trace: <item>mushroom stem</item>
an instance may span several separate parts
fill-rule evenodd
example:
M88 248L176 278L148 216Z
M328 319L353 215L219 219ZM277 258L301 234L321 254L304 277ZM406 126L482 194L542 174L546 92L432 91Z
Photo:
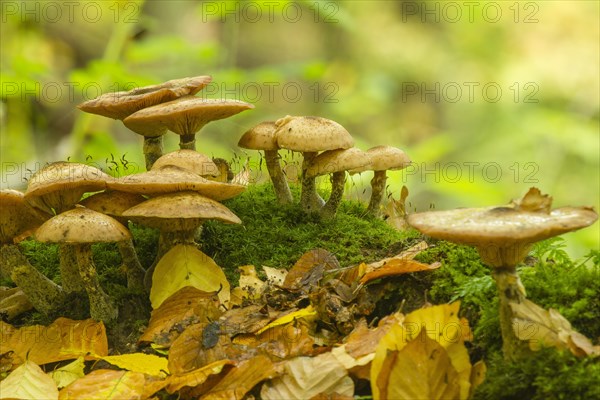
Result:
M16 245L12 244L5 244L0 247L0 273L4 276L8 277L20 288L21 288L31 303L37 310L46 315L61 302L64 297L61 287L56 284L32 266Z
M330 179L332 188L330 196L321 211L321 215L325 218L333 218L335 215L343 197L344 190L344 186L346 179L346 172L344 171L333 172Z
M279 160L279 155L277 150L265 150L265 156L266 164L279 204L289 204L293 202L293 198L284 173L283 172Z
M196 150L195 141L195 133L193 134L189 134L181 135L180 138L180 149Z
M173 231L161 231L159 237L157 254L151 266L146 270L144 278L144 285L147 291L149 292L152 286L153 274L157 264L160 260L170 249L179 244L191 244L195 245L195 238L199 233L198 231L202 229L200 226L191 230Z
M380 206L385 192L386 183L387 179L386 171L384 170L382 171L374 171L374 175L371 181L371 185L372 191L370 201L367 210L370 213L375 216L381 216L381 210Z
M517 274L516 267L512 266L507 266L499 268L494 268L492 274L496 282L498 290L500 309L499 319L503 341L503 353L506 360L515 360L528 353L529 350L526 341L520 340L514 332L513 323L513 319L514 315L510 305L512 303L521 303L526 297L525 289L520 280Z
M67 294L75 292L80 292L84 291L84 285L78 270L78 261L77 261L75 245L62 243L59 246L60 272L63 291Z
M307 171L317 154L317 152L303 152L302 173L301 205L306 212L317 212L324 206L325 202L318 194L316 190L316 184L315 177L307 177Z
M104 292L99 283L95 265L93 261L91 246L90 244L80 244L75 246L75 254L79 268L79 273L84 286L89 298L90 306L90 314L93 319L100 320L106 322L112 321L116 319L118 315L118 309L112 302L109 296Z
M127 286L129 289L144 288L144 282L145 270L142 266L139 260L133 244L132 240L125 240L117 243L127 277Z
M143 154L144 152L145 160L146 170L150 171L154 163L159 158L163 155L163 139L161 135L156 137L144 137Z

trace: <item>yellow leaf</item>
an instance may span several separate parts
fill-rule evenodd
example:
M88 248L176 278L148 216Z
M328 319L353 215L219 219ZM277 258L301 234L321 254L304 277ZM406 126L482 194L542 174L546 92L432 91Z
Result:
M284 282L288 272L286 269L280 268L274 268L266 266L262 266L264 272L267 278L267 283L272 286L282 286Z
M114 356L107 356L100 358L103 360L120 368L131 371L140 372L148 375L157 376L166 376L168 373L168 361L166 358L148 354L138 353L134 353L132 354L125 354Z
M46 399L51 400L58 399L58 390L55 383L38 365L31 361L27 360L24 364L15 369L7 378L0 382L0 396L4 399Z
M193 387L197 386L203 383L208 379L210 375L220 374L224 367L232 364L232 361L226 360L220 360L207 365L201 368L195 369L189 372L183 374L170 376L168 379L168 384L166 387L167 393L173 393L186 386Z
M309 306L305 308L288 314L273 321L255 333L258 335L271 328L278 326L287 324L294 321L294 320L303 318L304 319L311 320L315 318L317 313L310 304Z
M243 293L243 298L255 299L259 299L261 296L266 286L265 282L264 282L258 278L255 268L252 264L238 267L238 269L240 272L239 282L239 286Z
M62 388L68 385L74 381L84 376L84 369L85 365L83 357L79 357L79 358L72 362L60 368L53 371L48 374L54 381L58 388Z
M458 373L452 365L450 357L446 351L437 341L430 339L425 330L421 330L420 334L404 346L402 350L387 351L382 364L383 368L378 373L375 380L370 384L379 388L378 396L373 395L375 399L428 399L432 400L443 399L458 399L461 392Z
M71 384L60 391L59 396L59 400L74 400L78 399L95 400L108 400L137 399L141 398L144 391L145 379L144 374L130 371L117 371L101 369L93 371L87 375L75 381Z
M157 265L153 277L153 282L150 294L153 309L158 308L164 300L185 286L191 286L206 292L217 292L221 304L227 305L230 297L230 286L222 269L208 256L192 245L177 245L164 255Z
M242 361L228 372L223 379L208 392L202 396L203 400L241 399L261 381L274 377L276 374L274 366L271 360L267 357L263 355L259 355L251 359Z

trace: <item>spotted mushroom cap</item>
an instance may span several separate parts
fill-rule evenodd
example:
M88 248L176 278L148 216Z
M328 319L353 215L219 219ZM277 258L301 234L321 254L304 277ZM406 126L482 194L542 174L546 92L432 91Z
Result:
M323 152L314 158L306 173L307 178L314 177L342 171L347 171L356 168L371 165L371 159L367 153L357 148L348 149L330 150Z
M25 193L25 200L33 206L47 212L52 213L51 209L60 210L74 206L81 198L84 193L89 192L95 192L103 190L107 187L107 182L111 181L113 178L95 167L88 165L78 163L66 162L56 162L46 166L35 173L29 180L27 190Z
M90 209L110 216L116 219L121 223L125 225L127 224L127 219L121 217L123 212L128 209L146 200L146 198L139 194L108 190L103 192L97 193L82 200L79 204Z
M344 149L351 148L354 144L354 140L345 128L336 122L325 118L312 116L287 116L276 121L277 130L276 132L277 144L281 148L302 152L317 152L329 150Z
M204 221L208 219L215 219L227 223L239 224L241 221L234 213L222 204L207 197L201 195L196 192L187 191L158 196L137 205L124 212L123 215L141 224L167 231L190 230L196 228Z
M355 173L372 170L373 171L400 170L410 165L411 161L409 157L401 150L392 146L385 146L377 146L370 149L366 152L373 161L368 165L351 170L350 173Z
M131 239L131 234L123 225L113 218L106 215L81 206L75 208L67 211L55 216L40 226L35 233L36 240L43 242L66 243L77 244L107 242L119 242L124 240Z
M483 256L482 250L486 255L484 261L495 266L506 265L506 259L502 260L497 253L503 249L513 249L512 254L502 256L511 257L510 262L519 262L525 256L530 245L539 241L588 226L596 221L597 215L593 209L585 207L563 207L546 211L545 207L539 208L526 199L540 195L538 188L532 188L520 203L514 203L508 206L477 208L462 208L445 211L433 211L412 214L408 216L408 223L425 235L435 238L477 247ZM528 204L528 208L519 207L518 204ZM547 199L547 195L540 198Z
M141 109L172 100L182 96L195 94L209 84L212 79L210 76L197 76L171 80L157 85L147 86L126 91L107 93L102 95L97 98L81 103L78 107L82 111L121 120Z
M277 127L274 121L265 121L245 132L238 142L238 146L242 148L254 150L278 150L277 139L275 134Z
M187 135L194 134L209 122L230 117L243 111L254 108L252 104L237 100L215 99L208 99L192 96L184 96L174 100L140 110L124 119L124 124L130 129L143 135L147 131L162 127L180 135Z
M204 178L190 171L170 165L143 173L130 175L115 179L108 183L108 187L113 190L143 194L148 195L156 195L176 192L181 191L195 191L212 199L219 201L235 197L245 190L245 186L235 184L213 181Z
M42 212L31 207L24 199L24 194L16 190L4 189L0 191L0 243L5 244L15 242L17 238L37 227L41 225L46 220L52 216Z
M209 176L213 177L219 175L219 168L211 158L203 154L193 150L181 149L163 155L154 162L152 169L154 170L159 169L165 166L176 166L192 172L201 176Z

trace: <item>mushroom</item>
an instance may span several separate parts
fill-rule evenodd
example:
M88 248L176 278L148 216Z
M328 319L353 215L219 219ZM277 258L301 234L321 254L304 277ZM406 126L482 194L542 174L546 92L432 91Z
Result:
M159 169L165 166L175 166L192 172L200 176L207 177L214 177L219 175L219 168L211 158L194 150L181 149L162 155L153 165L152 169Z
M31 265L15 243L19 237L23 237L46 221L50 216L32 208L25 202L23 193L13 190L6 189L0 191L0 250L0 275L10 278L17 286L21 288L29 300L38 311L47 314L58 304L62 301L64 296L61 288Z
M377 146L366 151L372 160L372 164L348 171L352 174L370 170L374 171L374 175L371 181L371 186L372 190L369 204L367 209L372 215L381 216L381 204L385 192L387 176L386 172L389 170L398 170L403 169L410 165L411 161L403 151L397 148L390 146Z
M331 120L319 117L309 116L287 116L276 121L277 130L276 134L278 147L303 153L302 174L302 182L301 205L305 211L319 211L324 205L324 201L316 192L315 178L307 176L306 172L319 152L328 150L347 149L354 145L354 140L343 126Z
M346 171L357 168L370 166L371 160L368 154L357 148L350 148L343 150L331 150L325 151L314 158L310 166L306 171L306 177L311 178L327 174L331 174L331 182L332 188L330 197L322 208L321 213L324 217L329 218L333 217L336 213L343 196L346 177Z
M195 192L188 191L168 194L155 197L137 205L123 212L123 216L143 225L159 229L160 237L158 253L154 263L147 271L145 279L146 288L150 289L152 282L152 275L157 263L168 250L178 244L194 244L195 232L206 219L215 219L223 222L240 224L241 220L226 207L218 202Z
M104 191L106 192L97 193L82 200L79 204L85 207L112 217L118 221L124 226L128 227L127 218L122 217L122 212L146 200L147 199L138 194L115 191ZM127 288L144 288L143 282L145 271L140 262L134 247L132 239L126 239L117 243L127 277Z
M118 315L118 310L109 297L103 290L99 283L95 266L93 260L91 247L93 243L108 242L118 242L131 239L131 234L124 226L113 218L80 205L73 209L62 213L52 218L39 227L35 234L35 238L41 242L47 242L62 243L72 247L76 260L82 282L90 300L90 314L92 318L106 322L115 320Z
M124 92L107 93L78 105L78 108L85 112L105 116L110 118L122 120L141 109L153 106L157 104L173 100L179 97L187 95L193 95L208 85L213 79L209 76L198 76L172 80L156 85L139 88ZM135 132L144 136L144 152L147 171L151 168L153 164L162 154L162 135L166 132L166 128L162 126L156 126L153 129L145 126L144 133L131 129Z
M31 205L50 214L59 214L74 207L86 192L95 192L104 190L107 186L107 182L112 180L113 178L93 166L78 163L66 162L56 162L48 165L38 171L30 178L24 198ZM78 270L74 254L69 246L59 245L60 269L62 284L62 288L66 294L73 292L78 292L84 290Z
M277 128L274 121L266 121L245 132L238 142L238 146L242 148L256 150L263 150L265 154L265 159L268 172L272 182L277 199L280 204L289 204L293 202L293 198L285 176L280 165L279 158L277 140L275 133Z
M512 328L513 313L510 304L523 302L526 295L517 273L516 265L525 258L533 243L542 240L591 225L597 218L597 214L591 208L581 207L564 207L550 210L551 197L541 194L537 188L531 188L522 199L507 206L480 208L466 208L447 211L435 211L412 214L408 216L408 223L426 235L436 238L473 246L477 249L483 261L494 269L492 273L497 285L500 303L500 322L503 339L503 351L506 359L516 359L527 351L526 342L519 340Z
M198 131L209 122L229 117L255 107L251 104L236 100L208 99L192 96L184 96L177 99L140 110L132 114L123 120L124 124L133 131L143 134L147 131L152 132L159 127L166 128L180 136L180 149L195 150L195 136Z

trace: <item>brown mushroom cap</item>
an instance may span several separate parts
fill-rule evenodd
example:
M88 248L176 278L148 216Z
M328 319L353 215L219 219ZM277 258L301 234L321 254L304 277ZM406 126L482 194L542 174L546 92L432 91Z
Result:
M336 122L331 120L320 117L308 116L287 116L276 121L277 130L276 132L277 144L281 148L302 152L316 152L330 150L351 148L354 144L354 140L345 128Z
M115 179L109 182L108 187L113 190L143 194L154 195L184 191L195 191L210 198L218 201L228 199L236 196L245 190L245 186L208 180L194 173L175 166L164 166L164 167L143 173L130 175Z
M182 135L194 134L209 122L229 117L255 107L251 104L236 100L214 99L208 99L192 96L184 96L174 100L139 110L122 121L131 130L146 136L146 132L151 133L159 127L164 127L175 133Z
M238 142L238 146L242 148L254 150L278 150L277 139L275 134L277 127L274 121L265 121L245 132Z
M15 190L5 189L0 191L0 243L4 244L13 242L16 237L25 232L33 229L41 225L46 220L52 216L44 213L33 208L26 203L24 199L24 194Z
M172 80L156 85L142 87L127 91L108 93L102 95L97 98L81 103L78 107L82 111L121 120L141 109L178 98L185 95L191 95L195 94L210 83L212 79L210 76L197 76Z
M165 166L176 166L192 172L201 176L218 176L219 172L219 168L211 158L203 154L193 150L182 149L165 154L156 160L152 168L154 170L159 169Z
M172 231L189 230L194 229L207 219L215 219L223 222L239 224L241 221L232 211L220 203L195 192L180 192L158 196L139 204L124 212L123 215L137 222L147 226L156 228L166 231Z
M94 194L81 201L79 204L92 210L117 218L121 216L124 211L146 200L142 195L135 193L130 193L118 191L105 191L103 192Z
M306 177L314 177L337 172L345 171L361 167L368 166L371 164L371 159L367 153L357 148L351 148L349 149L329 150L322 153L315 157L306 172Z
M64 207L70 207L78 202L83 194L87 192L94 192L104 190L108 184L113 178L95 167L79 163L65 162L55 162L45 167L38 171L30 178L25 196L25 200L37 208L50 212L49 208L60 209Z
M376 146L366 151L366 152L370 157L373 162L369 165L353 169L349 172L352 174L365 171L376 171L397 170L405 168L410 165L411 161L407 155L401 150L392 146Z
M125 227L113 218L106 215L81 206L77 207L60 214L47 221L39 227L35 234L36 241L45 242L49 242L79 244L103 242L119 242L127 239L131 239L131 234Z

